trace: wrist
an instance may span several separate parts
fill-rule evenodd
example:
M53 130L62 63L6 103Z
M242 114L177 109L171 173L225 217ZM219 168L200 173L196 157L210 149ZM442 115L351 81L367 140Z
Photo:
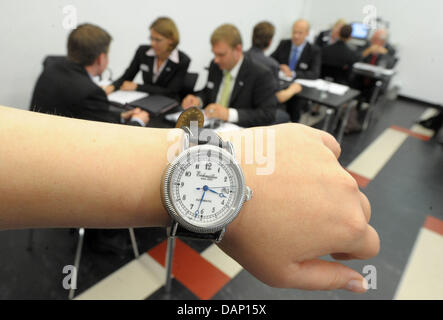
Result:
M254 210L257 210L252 208L256 205L257 199L257 193L259 186L257 183L258 178L257 171L257 166L254 161L249 161L249 156L245 153L253 150L244 144L247 143L249 135L254 135L255 129L243 129L243 130L227 132L222 132L218 133L222 140L229 141L233 144L236 159L243 172L245 183L252 190L253 194L252 198L244 203L242 208L237 217L227 226L226 231L220 246L223 250L230 248L232 244L238 243L237 237L242 237L242 230L245 226L246 221L245 217L249 214L253 214ZM239 250L241 249L237 247L235 251Z

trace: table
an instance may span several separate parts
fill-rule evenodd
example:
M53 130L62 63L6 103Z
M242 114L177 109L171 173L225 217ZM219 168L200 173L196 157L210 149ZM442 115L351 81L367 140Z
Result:
M396 73L393 69L386 69L382 67L364 63L354 63L352 71L355 74L367 77L376 80L375 87L370 99L368 108L363 124L362 129L366 130L372 117L374 112L374 108L377 100L383 87L385 87L387 84Z
M302 85L302 91L296 96L299 98L305 99L324 106L327 108L325 121L322 129L325 131L334 130L337 125L341 115L345 110L345 114L336 138L339 143L341 143L351 110L355 105L349 103L355 99L360 95L360 91L351 88L343 95L338 95L314 88L305 86ZM282 80L280 82L280 86L284 87L288 85L288 81ZM335 113L334 120L332 118ZM330 125L332 119L332 127Z

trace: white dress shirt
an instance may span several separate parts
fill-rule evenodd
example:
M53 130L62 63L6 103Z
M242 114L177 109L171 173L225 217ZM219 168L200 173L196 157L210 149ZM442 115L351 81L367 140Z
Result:
M167 63L167 60L170 60L178 65L179 61L179 56L178 49L176 48L171 52L168 58L158 69L157 62L157 57L153 48L150 48L146 53L147 56L153 56L154 58L153 73L153 83L156 83L157 80Z

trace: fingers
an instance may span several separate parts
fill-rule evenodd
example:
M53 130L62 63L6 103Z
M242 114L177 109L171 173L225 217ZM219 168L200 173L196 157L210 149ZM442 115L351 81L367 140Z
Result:
M380 240L378 234L372 226L368 225L366 231L362 237L360 241L358 241L356 247L353 251L348 253L355 259L359 259L363 260L368 259L375 257L378 253L380 249Z
M337 159L339 158L341 153L341 149L340 145L334 137L330 134L324 131L316 129L317 131L320 135L322 141L326 147L327 147L333 152Z
M289 274L285 274L289 281L290 286L295 288L307 290L326 290L343 289L354 292L363 293L368 289L368 285L364 277L354 270L337 262L331 262L317 259L294 264L289 270Z
M364 195L361 191L360 193L360 200L363 212L365 216L367 222L369 223L371 216L371 206L369 201L365 194Z

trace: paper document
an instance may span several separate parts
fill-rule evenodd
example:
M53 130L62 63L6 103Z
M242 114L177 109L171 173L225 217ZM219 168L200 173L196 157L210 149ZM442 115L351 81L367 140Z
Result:
M280 70L278 75L279 77L279 79L289 82L293 80L294 76L288 77L284 72Z
M116 102L123 104L129 103L139 99L141 99L148 96L148 93L136 91L126 91L118 90L108 95L108 99L111 101Z
M326 91L333 94L340 95L344 95L349 89L349 87L344 85L319 79L315 80L298 79L294 81L300 84L303 86L318 89L316 90Z
M372 72L380 74L387 76L391 76L394 75L395 71L392 69L386 69L382 67L369 64L365 63L358 62L353 65L354 68L358 69Z

